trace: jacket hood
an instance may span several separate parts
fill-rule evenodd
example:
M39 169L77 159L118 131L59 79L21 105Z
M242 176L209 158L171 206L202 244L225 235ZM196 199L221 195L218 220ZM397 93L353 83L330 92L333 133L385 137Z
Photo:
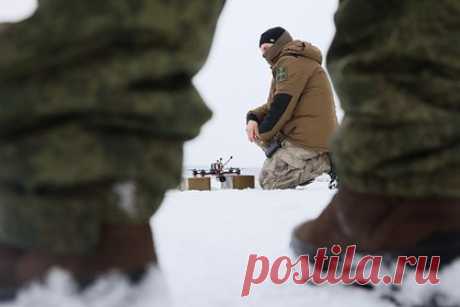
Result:
M292 55L305 57L315 61L321 65L323 61L323 57L320 49L310 43L296 40L285 45L282 49L280 54L280 58L287 55Z

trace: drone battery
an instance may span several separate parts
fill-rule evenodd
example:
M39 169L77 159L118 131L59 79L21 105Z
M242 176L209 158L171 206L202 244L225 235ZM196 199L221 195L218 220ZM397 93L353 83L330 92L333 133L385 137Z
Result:
M241 190L251 188L252 190L255 186L255 180L254 176L230 175L232 176L224 176L226 177L226 181L222 183L222 188L225 189L236 189Z
M191 178L188 178L187 180L187 184L188 190L205 191L210 191L211 189L211 181L209 177L195 177Z

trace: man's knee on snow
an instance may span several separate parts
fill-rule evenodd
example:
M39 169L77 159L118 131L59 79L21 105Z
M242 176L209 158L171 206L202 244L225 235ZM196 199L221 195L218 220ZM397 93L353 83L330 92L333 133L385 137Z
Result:
M262 169L259 179L260 186L265 190L284 189L291 189L296 187L299 183L299 179L300 175L298 170L293 169L286 172L270 172Z
M287 177L291 171L289 164L284 161L281 157L281 152L277 152L272 158L266 160L262 169L260 173L259 179L259 183L262 188L267 190L274 189L278 189L285 188L286 184L285 184Z

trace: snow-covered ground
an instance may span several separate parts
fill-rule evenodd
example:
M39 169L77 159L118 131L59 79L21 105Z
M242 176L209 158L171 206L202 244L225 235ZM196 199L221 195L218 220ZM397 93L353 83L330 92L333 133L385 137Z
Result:
M290 257L289 242L290 234L294 226L306 219L315 218L327 204L333 193L327 186L327 181L323 179L303 189L287 191L263 191L259 189L239 191L227 190L215 190L211 192L186 192L172 191L168 193L160 210L152 219L161 269L152 269L148 279L138 288L131 288L121 277L114 275L101 281L82 295L76 295L72 283L64 272L55 271L50 275L48 284L44 286L35 286L23 292L16 303L0 306L4 307L49 306L81 307L85 306L122 307L128 306L195 307L255 306L266 307L286 306L290 307L319 306L394 306L379 298L386 288L371 291L337 286L319 287L295 285L291 282L281 286L275 286L268 282L253 287L250 296L242 298L241 293L247 260L250 254L266 255L271 259L285 255ZM460 302L457 286L460 279L460 262L441 277L441 285L431 288L409 285L400 294L403 301L416 302L435 291L444 291Z

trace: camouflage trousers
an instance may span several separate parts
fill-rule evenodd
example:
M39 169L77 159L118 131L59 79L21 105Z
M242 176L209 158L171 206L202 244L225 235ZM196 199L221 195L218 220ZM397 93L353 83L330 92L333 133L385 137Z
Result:
M38 10L29 18L16 24L0 24L0 99L2 106L0 113L0 245L8 245L18 248L42 249L57 253L92 253L100 240L99 232L103 224L147 224L161 202L165 191L176 187L180 182L182 162L182 144L196 136L211 114L191 81L206 59L219 14L225 2L220 0L171 1L129 0L85 0L66 2L59 0L40 0Z
M291 189L307 183L326 172L330 172L330 161L327 153L320 153L297 146L286 140L283 140L281 148L277 150L273 156L265 161L259 177L259 182L261 187L268 190L273 189Z
M328 54L328 67L345 113L342 123L332 142L332 150L340 183L358 192L380 194L413 198L424 197L460 197L460 0L431 1L427 0L341 0L335 19L337 32Z
M13 246L20 248L43 249L49 250L55 253L87 253L98 244L100 235L101 225L106 224L116 224L120 225L148 223L163 197L156 191L134 182L125 182L123 183L94 185L68 191L57 191L41 193L25 194L20 191L4 188L0 189L0 240L2 244Z

